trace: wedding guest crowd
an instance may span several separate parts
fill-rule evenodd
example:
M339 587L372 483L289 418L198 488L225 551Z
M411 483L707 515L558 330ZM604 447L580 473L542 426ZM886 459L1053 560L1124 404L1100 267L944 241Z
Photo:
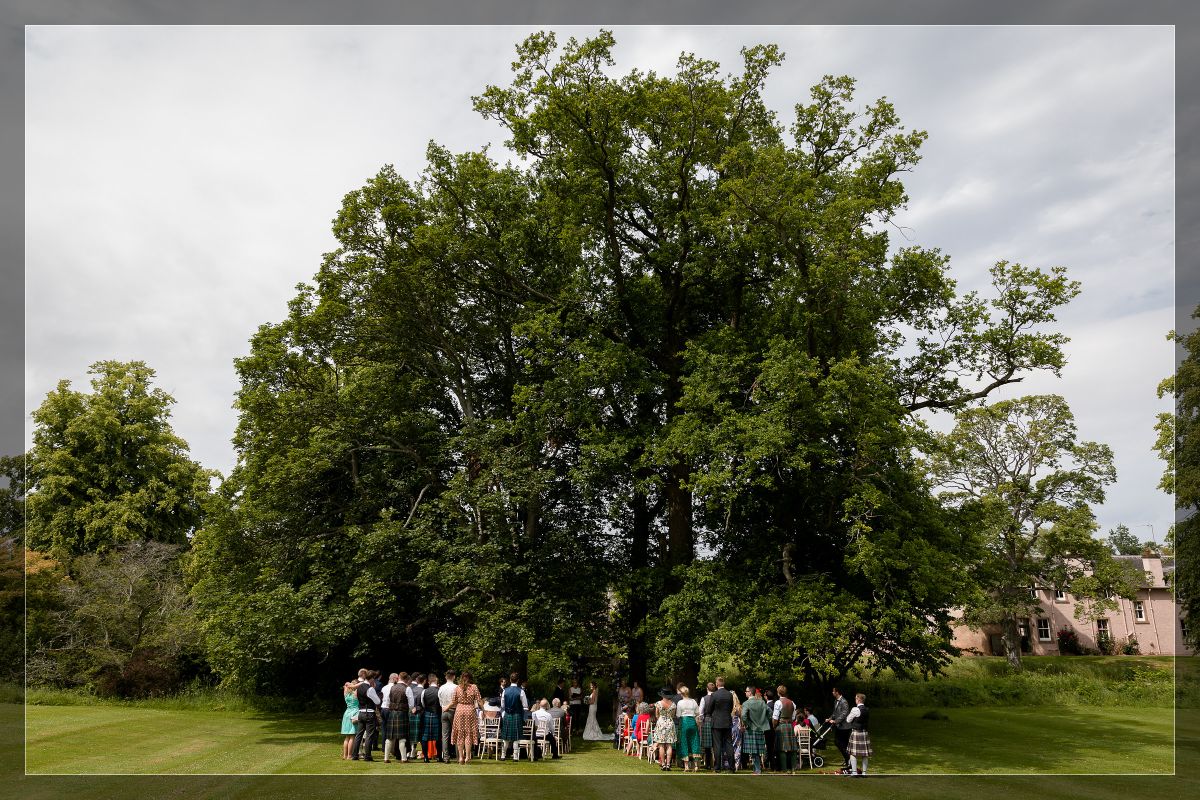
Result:
M723 676L698 689L698 700L687 685L665 686L654 704L646 703L640 685L622 683L617 691L617 725L612 735L604 733L597 720L598 686L590 682L586 695L576 678L568 688L561 679L549 697L531 702L525 681L515 672L500 680L496 693L485 698L469 672L446 671L441 682L435 673L392 673L384 684L378 671L360 669L357 678L342 685L346 708L342 719L343 759L373 761L373 751L381 748L383 760L468 763L483 744L484 720L498 721L497 759L519 761L523 737L533 759L560 759L565 746L555 735L557 721L559 734L569 737L571 729L581 727L585 740L609 740L629 755L648 754L663 772L678 764L685 772L754 770L755 775L774 770L791 774L803 764L802 741L821 741L831 732L842 759L840 774L865 776L873 752L869 732L870 713L863 694L856 694L853 708L837 687L832 689L833 709L822 725L811 707L798 708L783 684L773 688L746 687L742 695L726 687ZM579 726L585 704L588 709L586 726ZM800 728L811 729L803 740L797 735Z

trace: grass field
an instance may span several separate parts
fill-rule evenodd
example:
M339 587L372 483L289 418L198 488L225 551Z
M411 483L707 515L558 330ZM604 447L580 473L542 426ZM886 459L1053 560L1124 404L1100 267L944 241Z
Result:
M319 716L267 715L255 712L184 711L96 705L92 706L27 706L26 771L32 774L329 774L336 775L527 774L592 775L661 774L657 768L614 751L608 744L580 744L562 760L536 763L474 762L470 766L347 762L340 759L340 735L333 733L338 721ZM1173 715L1171 709L1101 709L1049 707L1040 709L1018 708L949 709L946 720L922 720L923 709L880 709L872 711L874 757L871 772L894 774L1032 774L1036 773L1109 774L1129 773L1160 774L1173 772ZM682 781L700 777L671 772Z

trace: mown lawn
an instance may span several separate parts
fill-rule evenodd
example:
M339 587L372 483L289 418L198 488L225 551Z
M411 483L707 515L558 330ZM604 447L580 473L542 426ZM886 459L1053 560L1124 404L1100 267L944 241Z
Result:
M708 779L673 771L667 775L645 762L623 756L606 744L580 744L561 760L530 763L475 761L470 766L347 762L340 759L340 735L334 733L338 721L323 717L235 712L161 710L121 706L30 706L26 706L26 771L31 774L315 774L351 775L518 774L599 775L644 774L689 781ZM1023 707L1019 708L942 709L948 720L926 720L920 708L878 709L872 712L874 748L871 771L877 774L1170 774L1173 770L1173 709Z

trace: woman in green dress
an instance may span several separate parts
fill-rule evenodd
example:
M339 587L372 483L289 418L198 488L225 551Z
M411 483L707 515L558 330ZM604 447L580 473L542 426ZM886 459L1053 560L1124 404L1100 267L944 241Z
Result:
M343 689L344 699L346 707L342 720L341 732L344 736L343 749L343 759L347 760L351 759L353 742L356 731L356 717L359 707L357 696L353 682L345 682Z
M684 771L695 771L699 770L700 746L700 736L697 722L698 708L698 703L690 697L690 692L687 686L680 686L679 691L681 698L676 704L679 726L679 737L677 755L682 760Z

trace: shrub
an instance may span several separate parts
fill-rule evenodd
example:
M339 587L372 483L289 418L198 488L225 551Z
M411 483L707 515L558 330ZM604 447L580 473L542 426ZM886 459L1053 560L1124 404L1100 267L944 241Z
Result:
M1100 655L1114 655L1116 652L1116 644L1110 634L1102 631L1097 634L1097 643Z
M1124 655L1140 655L1140 645L1136 637L1132 634L1130 634L1121 646L1121 653Z
M1078 655L1082 655L1082 649L1076 633L1072 630L1068 628L1062 628L1057 633L1058 645L1060 653L1065 654Z

